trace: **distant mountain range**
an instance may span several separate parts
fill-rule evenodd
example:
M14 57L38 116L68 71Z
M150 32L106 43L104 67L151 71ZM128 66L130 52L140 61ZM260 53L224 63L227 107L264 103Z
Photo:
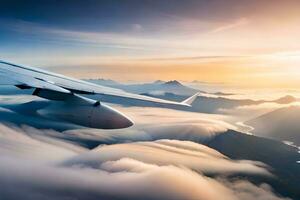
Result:
M180 83L179 81L175 80L167 81L167 82L159 80L155 81L151 83L133 84L124 84L116 82L117 81L102 79L92 79L94 80L88 79L90 80L85 80L96 84L117 88L125 91L139 94L142 93L158 94L162 94L166 92L168 92L180 95L190 95L194 94L199 91L196 89L191 88Z
M292 103L297 101L299 100L289 95L273 100L262 100L240 99L232 99L225 96L211 96L203 94L202 96L201 93L193 103L192 106L192 111L194 111L206 113L219 113L221 108L222 109L232 109L241 106L258 105L264 103L270 103L287 104ZM181 95L177 95L172 93L166 92L168 93L160 94L143 93L143 95L146 95L159 98L176 101L181 101L187 98L189 96Z
M281 98L270 101L264 100L240 99L236 99L230 98L231 93L225 93L221 92L209 93L205 91L201 91L187 86L183 84L176 80L166 81L158 80L150 83L132 84L126 84L120 83L116 81L108 79L89 79L88 81L97 84L115 88L121 89L128 92L140 94L174 101L181 101L196 93L197 91L201 93L193 103L192 108L187 108L185 109L193 112L214 113L220 113L220 110L225 109L232 109L239 106L258 105L264 103L270 103L287 104L298 101L300 100L292 96L285 96ZM91 98L97 99L101 99L101 101L120 104L126 105L143 106L156 106L152 104L145 104L145 102L131 101L130 102L126 100L117 98L101 96L102 95L92 95ZM9 87L5 88L1 87L0 94L32 94L32 90L20 90L14 87Z
M282 108L276 110L260 116L244 123L254 127L253 133L258 135L272 138L280 140L285 140L293 142L299 146L300 146L300 106L292 106L288 107Z
M229 97L233 93L225 93L221 92L209 93L205 91L201 91L187 86L183 84L176 80L166 81L157 80L151 83L133 84L123 84L112 80L100 79L94 79L92 80L86 80L93 83L116 88L121 89L125 91L149 96L164 99L175 101L181 101L198 92L202 93L197 98L193 103L191 108L187 108L186 110L197 112L212 113L220 113L220 109L231 109L240 106L254 105L258 105L264 103L270 103L287 104L298 101L295 97L287 95L278 99L272 100L263 100L241 99L233 99ZM101 100L113 103L117 103L121 100L102 97L101 96ZM123 104L142 106L149 106L140 102L135 102L131 103L122 101Z
M172 93L178 95L185 95L189 96L194 94L197 92L201 92L205 94L211 94L221 96L225 96L234 95L233 93L229 93L219 92L211 93L204 91L199 90L185 85L180 82L181 81L175 80L165 81L159 80L149 83L127 84L120 83L110 79L88 79L84 81L86 81L101 85L112 87L124 90L128 92L136 93L139 94L144 93L155 94Z

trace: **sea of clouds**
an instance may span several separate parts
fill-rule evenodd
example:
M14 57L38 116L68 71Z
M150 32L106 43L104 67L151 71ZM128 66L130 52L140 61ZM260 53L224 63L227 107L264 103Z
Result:
M230 178L234 175L253 175L269 178L273 177L268 166L261 162L246 160L233 160L213 149L200 143L235 127L223 121L224 116L193 113L155 108L127 108L117 107L128 115L137 123L133 127L126 129L109 131L90 129L59 131L51 129L39 129L26 125L17 126L12 123L0 123L0 193L1 199L9 200L22 199L26 200L55 199L81 199L88 200L99 199L116 200L137 199L150 200L154 199L187 200L214 200L218 199L227 200L243 199L271 200L283 199L276 194L268 184L255 185L244 178ZM2 112L9 112L15 117L22 116L3 107ZM89 145L93 141L93 146Z

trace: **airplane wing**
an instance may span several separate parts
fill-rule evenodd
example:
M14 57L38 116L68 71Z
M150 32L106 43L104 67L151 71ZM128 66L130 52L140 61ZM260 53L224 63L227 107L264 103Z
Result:
M0 60L0 85L12 85L16 86L21 89L32 88L36 89L33 95L37 95L39 91L55 92L56 96L63 96L67 94L98 94L110 96L114 96L137 100L163 104L186 106L190 106L192 102L198 94L196 94L189 98L181 102L177 102L160 99L136 94L129 93L122 90L104 86L99 85L76 79L68 77L58 74L46 71L41 69L19 65L14 64ZM48 95L41 95L41 97L53 100L53 94L51 97ZM56 100L62 100L64 99L58 98Z

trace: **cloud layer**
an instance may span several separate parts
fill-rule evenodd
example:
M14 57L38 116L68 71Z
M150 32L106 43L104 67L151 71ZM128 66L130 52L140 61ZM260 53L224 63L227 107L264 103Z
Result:
M161 140L149 142L140 142L100 146L91 151L57 139L47 137L47 132L33 129L14 129L1 125L0 130L1 134L0 139L0 192L2 197L6 199L97 199L181 199L198 199L281 199L274 195L268 186L256 186L245 180L231 181L225 177L229 174L253 174L263 176L269 176L266 166L261 163L250 161L233 161L220 153L206 146L189 141L167 140ZM57 157L46 162L44 158L52 158L54 153ZM214 178L206 175L214 172Z
M153 200L158 199L175 200L223 199L227 200L249 199L282 199L272 192L271 187L265 184L255 186L244 178L231 179L232 176L258 176L264 178L273 178L268 166L260 162L245 160L233 160L213 149L197 143L229 130L232 126L222 121L223 116L192 113L155 108L151 109L118 107L136 121L136 125L129 129L109 131L90 129L77 130L61 132L50 130L37 129L27 125L16 126L0 124L0 194L2 198L10 200L21 199L25 200L52 199L64 200L69 199L77 199L92 200L96 199L119 200L134 199ZM26 119L25 115L18 114L6 108L1 108L1 115L9 113L14 118ZM84 146L90 147L92 142L97 147L91 150ZM41 120L31 116L30 120ZM7 102L11 102L8 97Z

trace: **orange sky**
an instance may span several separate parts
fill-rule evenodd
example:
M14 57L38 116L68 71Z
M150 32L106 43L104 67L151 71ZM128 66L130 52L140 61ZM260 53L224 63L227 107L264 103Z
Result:
M70 29L65 26L48 26L42 23L26 21L12 21L7 27L14 31L33 37L44 36L38 40L44 42L41 46L31 45L17 56L9 54L3 54L4 58L21 63L35 66L47 67L56 71L80 78L108 78L123 81L150 81L158 79L166 80L175 79L187 81L196 80L210 82L222 82L239 86L254 87L299 88L300 84L300 14L300 1L294 0L284 0L240 1L230 0L225 2L217 1L202 3L195 2L190 5L165 7L158 5L159 11L154 12L154 7L146 8L145 15L140 16L140 21L135 18L122 21L114 18L115 29L102 29L103 23L100 18L92 22L94 27L100 30L81 29L74 27Z
M128 45L135 45L146 53L124 55L120 54L105 56L97 56L87 57L80 62L87 64L89 70L82 70L70 73L78 77L102 77L115 79L123 81L130 80L142 81L160 79L167 80L172 79L187 80L198 80L210 82L223 82L248 87L300 87L300 11L300 5L295 2L285 4L283 0L275 3L262 4L254 10L239 14L236 18L216 21L211 21L194 18L185 18L178 22L174 22L169 26L177 26L178 32L159 34L154 37L139 35L135 38L124 34L111 35L112 39L119 40ZM92 37L102 39L100 35L94 34ZM76 33L80 37L89 37L80 34Z

